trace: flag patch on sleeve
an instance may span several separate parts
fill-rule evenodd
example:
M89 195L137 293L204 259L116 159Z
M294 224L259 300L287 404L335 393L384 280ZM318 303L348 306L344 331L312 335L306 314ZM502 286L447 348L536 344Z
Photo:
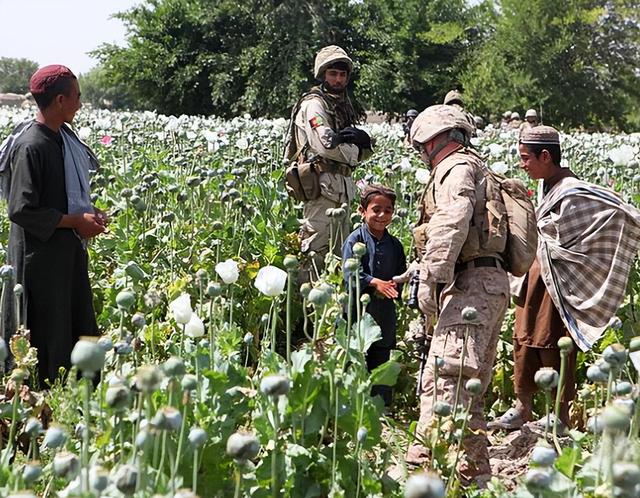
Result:
M324 124L323 118L319 115L315 115L312 119L309 120L310 125L312 129L316 128Z

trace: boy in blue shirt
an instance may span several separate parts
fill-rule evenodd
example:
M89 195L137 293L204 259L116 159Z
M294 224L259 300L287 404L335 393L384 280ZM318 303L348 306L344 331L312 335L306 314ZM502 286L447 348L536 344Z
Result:
M395 276L406 272L406 259L403 247L398 239L389 234L386 228L392 221L396 196L394 191L380 185L370 185L365 188L361 195L358 211L363 218L364 223L350 234L343 246L343 267L346 260L354 257L353 247L358 241L366 245L367 252L360 260L360 288L362 294L369 294L371 298L366 310L381 328L382 338L371 346L366 355L367 367L369 372L389 360L391 351L396 345L396 313L394 300L398 298L402 287L391 279ZM376 385L372 389L372 396L381 395L387 407L391 404L391 387ZM349 271L344 270L345 282L349 285Z

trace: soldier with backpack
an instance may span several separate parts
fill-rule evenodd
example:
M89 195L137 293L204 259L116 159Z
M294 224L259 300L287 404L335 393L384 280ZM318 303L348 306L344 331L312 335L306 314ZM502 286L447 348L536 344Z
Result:
M420 415L417 431L419 437L407 452L407 462L418 465L428 463L429 449L422 444L428 437L427 432L432 425L435 398L466 408L470 402L469 434L463 438L465 454L459 468L462 481L468 483L474 481L481 486L490 478L491 472L487 450L486 425L483 413L483 397L490 383L500 330L509 301L509 284L506 272L514 265L520 273L528 262L514 261L507 243L512 235L510 228L510 216L521 216L516 199L505 191L512 186L527 203L525 220L532 220L533 210L522 184L503 184L508 180L494 176L470 145L473 128L464 114L454 106L436 105L426 109L416 118L411 131L411 138L422 159L431 169L431 177L422 197L420 222L413 232L419 254L419 277L418 302L428 324L435 323L431 346L421 376ZM481 388L473 396L462 387L471 378L479 378ZM531 258L531 246L524 236L525 257ZM475 307L475 313L461 313L465 307ZM444 360L435 373L436 360Z
M351 175L358 162L370 155L372 147L371 140L366 132L353 126L358 123L358 116L347 93L347 86L353 70L353 61L342 48L332 45L319 50L315 60L314 76L321 83L302 96L293 109L285 158L290 165L286 173L287 190L296 200L304 202L303 223L300 232L302 253L313 253L312 260L303 266L300 277L301 281L315 280L324 266L325 256L331 250L339 256L344 240L350 233L350 213L349 206L355 195L355 185ZM328 215L346 205L341 217Z

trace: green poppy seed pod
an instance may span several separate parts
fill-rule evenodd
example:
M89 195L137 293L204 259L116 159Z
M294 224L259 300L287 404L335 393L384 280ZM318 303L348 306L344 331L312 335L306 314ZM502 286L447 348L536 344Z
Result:
M115 473L113 479L114 484L120 492L127 496L133 495L136 491L138 478L138 470L136 466L131 464L126 464L119 467Z
M125 199L130 199L133 195L133 190L129 188L124 188L121 192L121 197Z
M182 421L182 416L176 408L172 407L161 407L156 413L151 421L152 426L159 430L168 431L175 431L180 428Z
M435 367L438 369L439 369L443 368L445 364L445 360L443 358L436 356L434 362Z
M528 490L534 493L543 491L548 489L550 484L552 480L551 473L546 469L538 468L534 468L529 470L523 479Z
M557 371L552 368L548 367L543 367L536 372L534 376L534 380L537 386L541 389L545 391L549 391L553 389L558 385L559 375Z
M252 333L248 332L244 335L244 336L243 340L244 344L248 346L249 345L253 343L254 337Z
M135 444L136 448L141 449L145 448L146 444L151 440L153 436L152 435L147 429L141 429L138 433L136 437Z
M171 357L166 360L162 367L164 372L168 377L175 378L183 376L185 374L186 370L183 360L179 358L175 357Z
M254 458L257 456L260 450L260 445L258 439L253 434L238 432L236 432L229 437L227 441L226 450L227 454L238 462L241 463Z
M287 395L290 389L290 380L286 376L280 375L268 375L261 380L260 389L263 394L274 397L283 395Z
M195 274L197 281L203 284L207 282L208 280L208 275L207 271L201 268L202 269L197 270L196 274Z
M119 309L126 311L130 310L133 305L134 305L136 300L135 295L133 292L126 290L118 293L116 297L116 303Z
M635 404L634 400L627 398L616 398L612 401L612 405L627 413L630 418L632 417L634 412Z
M482 391L482 382L477 378L471 378L466 382L465 387L465 389L473 395L475 396L479 395Z
M27 486L31 486L34 482L42 476L43 471L42 467L39 462L33 461L25 464L23 471L22 476Z
M478 317L477 311L476 308L470 306L466 306L461 312L461 317L464 323L472 323L476 321Z
M614 330L618 330L622 328L623 324L622 320L619 317L615 316L610 319L610 320L608 324L608 327Z
M142 329L146 324L146 320L144 314L140 312L135 312L132 317L131 320L132 325L137 329Z
M325 211L325 216L330 217L328 218L333 218L334 216L334 208L327 208Z
M136 389L141 392L146 394L150 394L158 389L162 380L162 370L155 365L142 365L136 370L135 383ZM172 359L170 357L167 362Z
M220 221L217 220L212 223L211 228L214 230L221 230L224 226L224 224Z
M297 269L299 265L299 262L296 256L288 254L284 258L283 263L285 268L290 271Z
M105 350L95 342L81 339L75 345L71 353L71 363L77 367L84 376L93 376L94 373L98 372L103 368L105 361Z
M146 273L142 269L137 263L133 261L129 261L125 267L125 273L135 281L139 281L144 279L147 277Z
M221 295L223 290L221 285L217 282L209 282L209 283L206 290L207 296L213 298L217 297Z
M533 448L530 457L530 463L535 466L542 467L551 467L554 463L557 457L556 451L552 448L545 446L537 446Z
M627 360L627 352L623 345L618 343L608 345L603 352L603 357L604 361L610 365L610 367L616 370L620 370L624 365Z
M4 362L7 358L9 353L8 350L6 343L3 338L0 338L0 362Z
M194 176L188 178L187 179L186 183L189 187L194 188L200 185L201 181L200 177Z
M365 306L369 304L371 300L371 296L368 294L363 294L360 298L360 302Z
M318 288L313 288L309 293L308 298L307 298L310 303L317 307L324 307L329 301L330 297L327 293L322 290Z
M40 420L34 417L30 417L25 424L24 428L24 432L31 438L38 436L43 430L43 426Z
M367 248L365 244L361 242L356 242L353 246L353 251L354 255L360 258L366 254L367 252Z
M162 221L166 222L167 223L171 223L175 220L176 216L175 215L173 212L167 212L169 213L165 213L162 217Z
M13 290L15 296L20 296L23 294L24 290L24 288L22 284L16 284L13 289Z
M405 498L444 498L445 494L445 487L443 481L435 473L427 472L421 472L412 475L408 478L405 486L404 495Z
M10 377L15 383L19 384L23 382L27 377L28 379L29 374L27 370L20 368L15 368L12 372Z
M310 293L312 289L312 287L310 283L303 283L300 288L300 292L303 298L304 299L308 299Z
M195 427L190 430L188 437L188 440L192 447L200 447L204 445L207 440L207 434L205 430L199 427Z
M626 410L614 405L606 406L602 413L602 422L604 430L613 431L625 431L628 429L630 421L629 415Z
M613 464L613 481L614 485L627 490L632 490L636 485L640 484L640 468L637 464L630 462L617 462Z
M592 434L601 434L603 430L602 421L602 416L591 416L587 421L586 427L588 432Z
M440 417L445 417L450 416L452 412L452 408L451 404L445 401L436 401L433 408L434 414Z
M130 390L123 384L108 386L105 395L105 401L110 408L117 412L124 410L128 407L131 399Z
M53 471L56 476L66 478L64 479L70 480L76 477L80 470L80 462L78 458L75 454L64 451L56 454L53 460Z
M345 260L344 266L344 270L350 272L356 272L358 269L360 265L360 261L358 259L354 258L349 258Z
M5 265L7 264L0 266L0 280L4 282L9 281L12 277L13 279L14 272L14 268L10 265Z
M594 364L589 366L587 370L586 375L589 381L596 384L606 384L608 381L608 377L607 373L603 372L601 368L598 365Z
M621 396L623 396L631 394L633 390L633 386L630 382L624 381L620 381L622 382L618 382L615 386L615 394Z
M67 436L64 430L57 426L50 426L47 430L44 437L41 447L42 450L49 449L56 449L61 447L66 443Z
M559 339L557 344L561 352L561 355L564 351L564 354L569 354L573 349L573 340L569 337L563 337Z
M640 351L640 336L637 336L630 339L629 351L632 352Z
M109 483L109 476L108 471L104 468L98 465L93 465L89 470L89 486L95 493L99 494L103 492L107 487Z
M616 369L610 364L605 361L601 359L596 362L596 364L604 374L608 375L613 369L614 373Z
M346 214L346 210L342 208L336 208L334 211L334 217L338 219L343 218Z
M366 440L368 435L368 431L366 427L360 427L357 432L357 441L361 444L363 444Z
M185 375L184 375L181 381L181 386L184 392L185 391L192 391L196 389L198 384L196 376L191 374L187 374Z

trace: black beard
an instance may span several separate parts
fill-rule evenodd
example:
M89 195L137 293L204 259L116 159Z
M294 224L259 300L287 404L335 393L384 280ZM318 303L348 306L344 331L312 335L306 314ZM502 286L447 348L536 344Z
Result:
M338 95L342 94L346 92L346 84L342 89L338 89L333 87L327 82L325 81L322 86L325 91L332 94L337 95Z

